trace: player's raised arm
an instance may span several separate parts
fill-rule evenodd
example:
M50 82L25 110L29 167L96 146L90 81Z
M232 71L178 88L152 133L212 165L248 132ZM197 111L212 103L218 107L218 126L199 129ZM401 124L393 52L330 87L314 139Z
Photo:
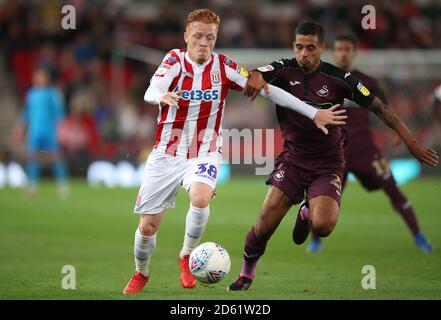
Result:
M169 88L174 78L179 74L180 70L180 65L178 56L171 51L164 58L161 64L156 71L151 80L148 88L145 93L144 98L145 101L151 104L168 105L178 107L178 103L180 91L176 92L168 92Z
M276 104L297 112L313 120L317 127L328 135L328 131L325 125L342 125L346 123L342 121L348 117L344 115L345 110L336 110L340 105L336 105L329 109L321 110L315 108L307 104L284 90L272 85L267 85L266 89L260 89L260 95L269 99ZM231 88L238 90L245 88L249 80L250 74L247 70L239 66L229 59L225 69L227 77L232 84Z
M268 96L263 89L260 91L260 95L268 98L277 105L293 110L313 120L317 127L322 130L325 134L329 134L326 125L345 125L344 119L348 117L343 114L347 111L343 109L336 110L340 105L335 105L328 109L317 109L305 103L296 97L285 91L275 86L268 84Z
M432 166L436 166L438 162L438 156L435 150L426 148L426 147L417 141L417 140L405 124L396 114L393 110L389 108L379 99L375 97L371 105L368 106L368 109L376 114L380 119L397 133L406 145L412 155L421 162Z
M432 166L436 166L438 162L438 156L435 150L427 148L417 141L417 140L401 119L397 116L395 112L374 95L357 79L348 72L346 72L343 78L352 90L352 97L351 99L361 106L366 108L373 112L387 125L395 131L406 145L412 155L421 162Z

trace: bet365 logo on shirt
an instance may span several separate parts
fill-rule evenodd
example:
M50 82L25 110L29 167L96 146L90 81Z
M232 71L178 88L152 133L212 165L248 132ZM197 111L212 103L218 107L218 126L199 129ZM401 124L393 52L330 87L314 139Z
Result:
M218 90L209 89L207 90L183 90L181 93L181 97L183 100L202 101L202 100L207 101L215 101L219 99L219 94Z

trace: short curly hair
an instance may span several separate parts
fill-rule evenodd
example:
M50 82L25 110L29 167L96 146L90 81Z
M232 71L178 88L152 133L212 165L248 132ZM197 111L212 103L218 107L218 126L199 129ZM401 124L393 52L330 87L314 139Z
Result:
M215 24L219 29L220 21L220 17L215 13L209 9L204 8L202 9L198 9L193 11L189 13L187 17L186 24L187 25L193 22L200 22L208 24Z

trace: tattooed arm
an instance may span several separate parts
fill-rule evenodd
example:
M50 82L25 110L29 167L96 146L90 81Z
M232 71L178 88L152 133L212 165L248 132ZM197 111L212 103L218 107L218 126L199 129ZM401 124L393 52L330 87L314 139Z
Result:
M389 108L379 99L376 96L373 101L367 108L371 111L375 113L383 122L391 128L399 135L401 139L406 145L412 155L421 162L432 166L436 166L438 161L438 156L433 149L429 149L422 145L417 140L405 124L396 114L393 110Z

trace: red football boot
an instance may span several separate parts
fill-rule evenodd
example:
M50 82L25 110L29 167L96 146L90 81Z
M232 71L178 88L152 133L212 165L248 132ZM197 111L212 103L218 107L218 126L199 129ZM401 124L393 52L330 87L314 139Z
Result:
M180 281L183 287L186 288L193 288L196 286L197 280L192 274L189 267L189 255L185 255L182 259L178 256L178 260L181 272L180 277Z
M122 292L127 295L130 294L139 294L142 292L142 288L146 285L149 280L149 278L138 272L135 272L131 279Z

